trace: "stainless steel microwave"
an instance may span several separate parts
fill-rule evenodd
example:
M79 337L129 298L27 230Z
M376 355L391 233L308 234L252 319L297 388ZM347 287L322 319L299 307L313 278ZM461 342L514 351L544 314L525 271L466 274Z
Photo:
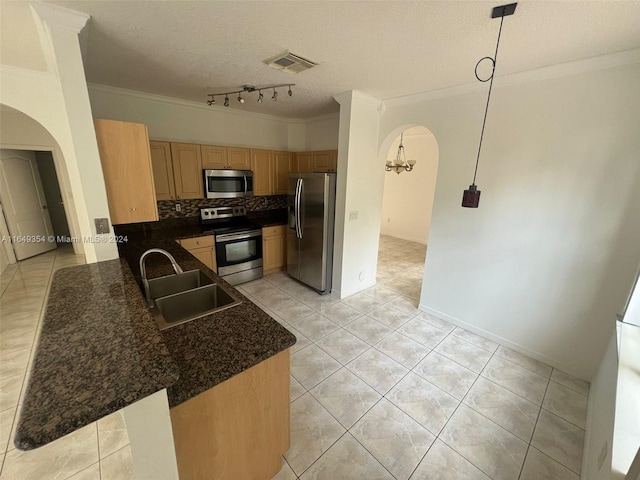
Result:
M214 170L208 169L204 171L204 189L206 198L233 198L253 196L253 172L249 170Z

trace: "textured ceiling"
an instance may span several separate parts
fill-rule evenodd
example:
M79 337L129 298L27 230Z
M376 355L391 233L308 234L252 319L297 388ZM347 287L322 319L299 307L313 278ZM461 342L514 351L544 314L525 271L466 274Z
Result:
M384 99L476 82L473 71L478 59L494 52L500 19L490 19L491 8L503 2L473 1L251 1L104 1L55 0L48 2L90 14L86 71L90 82L206 103L208 93L238 88L244 84L297 83L291 99L282 91L277 102L255 103L256 95L248 95L244 106L231 97L231 107L286 117L308 117L338 111L333 95L353 89ZM542 1L526 0L519 3L515 15L505 18L496 74L501 75L640 47L640 1ZM271 69L262 62L286 49L320 64L316 68L294 75Z

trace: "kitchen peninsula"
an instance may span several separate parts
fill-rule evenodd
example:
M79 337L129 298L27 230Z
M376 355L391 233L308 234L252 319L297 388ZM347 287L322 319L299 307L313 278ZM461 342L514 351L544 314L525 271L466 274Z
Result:
M194 227L129 233L126 243L118 245L121 259L59 270L54 276L30 379L15 439L16 446L23 450L37 448L98 419L166 388L180 478L206 478L202 472L220 471L220 478L271 478L280 468L280 458L289 445L289 348L297 341L292 334L180 246L176 239L202 234ZM184 270L200 269L212 280L232 290L241 301L239 305L159 332L147 307L138 283L138 259L148 248L160 248L170 252ZM162 255L149 255L146 274L151 278L172 273L171 266ZM135 448L131 440L135 466Z

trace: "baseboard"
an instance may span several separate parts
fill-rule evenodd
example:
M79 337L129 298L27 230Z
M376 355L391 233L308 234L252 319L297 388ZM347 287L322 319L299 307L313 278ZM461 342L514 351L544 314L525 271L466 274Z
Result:
M569 366L565 365L550 357L539 352L531 350L510 340L449 315L429 307L420 302L419 310L437 317L469 331L491 340L515 351L546 364L547 365L589 382L591 381L584 378Z
M340 299L343 299L353 295L361 292L376 285L376 280L371 281L373 282L369 282L363 285L359 285L355 288L347 289L349 290L344 290L332 289L331 294L333 296Z

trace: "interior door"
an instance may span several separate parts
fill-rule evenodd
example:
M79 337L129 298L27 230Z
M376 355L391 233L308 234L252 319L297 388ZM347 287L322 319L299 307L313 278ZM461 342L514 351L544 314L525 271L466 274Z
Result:
M18 261L55 249L56 244L41 181L33 152L13 150L0 150L0 198L2 202L9 232L13 238L12 245Z

